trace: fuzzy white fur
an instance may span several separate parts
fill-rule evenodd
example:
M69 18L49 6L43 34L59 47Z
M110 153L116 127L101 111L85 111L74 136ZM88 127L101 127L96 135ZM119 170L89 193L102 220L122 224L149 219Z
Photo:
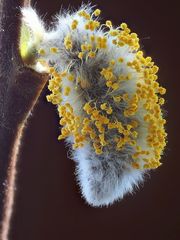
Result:
M117 200L123 199L124 195L128 193L133 193L134 188L138 186L143 180L144 171L140 170L133 169L130 167L121 165L121 159L113 160L114 159L109 160L109 159L105 160L96 158L93 153L93 149L88 144L82 148L75 151L74 154L74 158L77 163L77 167L76 172L78 181L82 191L83 196L89 204L95 207L100 207L105 205L107 206L113 204Z
M96 155L92 146L87 142L85 146L72 152L72 157L76 162L77 167L76 171L77 179L84 197L90 205L97 207L105 205L107 206L111 204L115 201L123 198L125 194L133 192L134 187L137 187L140 182L142 182L145 171L133 169L129 163L128 159L131 151L127 149L127 152L120 154L105 151L101 156ZM47 54L44 58L47 61L54 61L59 70L65 70L69 64L75 64L66 53L63 46L63 40L68 32L73 19L77 19L79 21L78 32L74 37L78 42L82 38L85 32L83 19L79 17L77 13L67 14L57 16L58 20L53 30L45 31L44 24L35 11L31 8L23 8L22 10L23 20L29 27L33 37L30 41L34 41L37 46L37 48L42 47L46 50ZM117 47L112 45L109 39L108 43L109 55L103 55L103 53L99 53L95 60L89 60L88 67L84 68L81 65L80 69L74 69L77 75L82 69L82 74L87 77L85 70L89 71L98 64L103 59L105 63L114 58L115 59L120 56L124 57L125 61L121 68L122 73L127 72L126 62L132 60L135 54L128 52L128 48L126 46L122 48L120 53ZM78 96L75 90L71 94L68 98L64 96L63 101L64 103L69 102L72 104L77 114L83 115L82 108L85 101ZM135 81L132 81L122 86L128 93L134 92L135 86ZM58 56L49 54L49 46L57 46L60 50L60 55ZM96 34L100 36L104 34L102 30L98 30ZM69 137L67 140L68 145L72 143L73 138ZM132 76L135 80L138 76L132 71ZM88 11L91 12L91 8L82 6ZM146 126L145 126L142 132L146 132ZM36 66L36 70L41 69ZM138 112L139 116L142 114Z

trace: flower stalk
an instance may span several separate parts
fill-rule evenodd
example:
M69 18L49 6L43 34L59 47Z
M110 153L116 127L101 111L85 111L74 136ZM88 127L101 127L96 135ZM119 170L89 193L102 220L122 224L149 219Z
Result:
M2 0L0 4L0 80L0 219L1 223L0 232L0 240L7 240L9 235L10 225L13 210L15 195L14 197L16 186L16 178L18 154L20 150L20 145L26 121L36 102L47 80L46 75L40 74L25 66L19 53L19 32L21 24L21 18L20 7L26 6L30 5L30 1L16 0L18 1L8 0Z

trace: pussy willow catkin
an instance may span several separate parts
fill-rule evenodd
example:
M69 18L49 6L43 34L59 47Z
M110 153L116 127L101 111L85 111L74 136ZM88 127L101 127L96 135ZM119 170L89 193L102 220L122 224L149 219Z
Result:
M110 20L100 24L99 17L101 11L90 6L82 6L78 11L63 13L57 16L57 21L52 29L45 30L44 24L32 8L22 8L23 20L20 48L22 57L26 63L39 72L48 72L50 77L48 88L51 92L47 97L48 102L55 104L60 118L61 132L58 139L65 139L71 150L71 155L77 164L76 173L78 182L81 188L82 194L88 203L94 206L111 205L115 200L123 198L125 193L132 192L133 188L143 181L144 174L147 170L156 168L161 165L160 160L166 143L165 120L162 113L161 107L164 103L165 88L161 87L157 81L158 66L154 64L151 57L145 57L140 47L138 35L130 30L125 22L115 28Z

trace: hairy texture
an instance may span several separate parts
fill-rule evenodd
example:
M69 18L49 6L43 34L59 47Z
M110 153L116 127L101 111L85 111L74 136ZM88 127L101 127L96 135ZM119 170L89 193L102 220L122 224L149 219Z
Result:
M82 148L75 151L73 157L77 162L77 167L76 171L78 182L82 190L82 194L89 204L96 207L106 205L112 204L115 200L122 199L127 192L133 193L133 187L138 187L138 185L143 179L143 171L138 170L130 168L126 163L126 159L128 162L128 157L126 153L117 155L116 153L111 152L108 154L104 153L97 157L93 150L90 146L86 145L86 146Z
M8 240L11 219L13 211L16 176L17 169L16 168L18 158L18 154L25 123L37 100L46 82L45 74L44 76L25 66L19 54L19 32L21 23L20 16L21 18L20 7L30 4L29 1L21 1L3 0L0 4L0 83L0 219L1 223L0 232L0 239L4 240Z
M87 202L93 206L100 206L112 204L116 199L122 199L125 194L133 191L133 187L138 185L143 179L144 173L149 169L157 168L160 164L160 159L166 144L164 126L165 122L160 108L165 99L158 97L166 92L156 81L158 68L150 57L144 57L139 45L139 39L136 34L131 32L125 23L114 29L110 20L103 24L99 22L100 9L95 10L89 5L83 6L76 12L59 13L53 29L46 29L33 8L23 8L22 11L24 23L29 30L31 36L27 44L28 51L26 57L33 55L32 68L39 72L48 72L50 76L48 88L52 93L46 97L48 101L56 105L61 118L60 123L62 127L59 140L65 138L72 151L71 157L76 161L77 166L76 170L78 183Z

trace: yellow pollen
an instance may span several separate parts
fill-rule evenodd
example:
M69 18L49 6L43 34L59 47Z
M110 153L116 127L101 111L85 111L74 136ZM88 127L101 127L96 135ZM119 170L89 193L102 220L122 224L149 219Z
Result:
M76 29L78 25L78 21L77 20L73 20L72 25L71 23L71 28L72 30Z
M50 49L51 53L55 54L58 53L58 48L54 47L51 47Z
M38 53L43 56L44 55L46 54L45 50L41 48L42 49L39 49Z
M117 60L121 63L125 62L124 61L124 59L122 57Z
M96 17L100 15L101 14L101 10L100 9L96 9L93 13L93 15L97 16Z
M83 52L79 52L78 57L78 59L79 57L82 61L84 53Z
M68 86L66 86L64 90L64 95L67 96L70 94L71 90L72 89Z
M70 35L67 35L64 40L64 45L67 50L71 50L72 48L72 40Z
M107 22L105 23L107 27L112 28L112 22L108 20L109 21L105 21Z
M156 168L161 165L160 161L166 142L166 136L165 127L166 121L163 117L163 113L160 106L166 102L162 96L166 93L166 89L157 82L159 67L155 65L151 57L145 55L140 47L138 35L129 29L126 23L122 23L119 27L114 28L111 21L107 21L101 25L97 18L101 12L98 8L93 13L89 14L88 11L82 10L77 13L82 19L84 31L80 45L80 52L76 48L76 40L74 37L78 33L75 29L79 26L79 21L73 18L70 27L69 32L64 39L64 48L77 58L82 59L77 61L82 65L88 63L97 65L97 77L91 80L88 75L81 73L80 69L67 66L66 71L60 72L58 67L54 64L50 62L50 64L40 56L39 62L48 68L48 72L50 77L48 88L51 93L47 96L47 101L58 106L58 113L61 118L59 122L62 126L61 133L58 140L71 136L73 137L73 150L82 147L86 142L90 143L97 155L102 154L110 149L113 151L125 151L128 146L133 150L131 154L132 160L131 167L137 169L147 169ZM73 98L81 103L81 95L83 102L81 115L75 115L76 109L72 99L71 90L74 94L74 89L76 89L77 98ZM98 95L92 98L90 92L92 87L99 89ZM58 48L50 47L50 53L60 53ZM42 56L46 54L45 50L42 48L37 52ZM98 65L98 59L105 57L101 65ZM106 25L108 27L104 33L100 29ZM98 79L97 86L93 83ZM123 50L127 48L127 55ZM88 89L88 94L85 93ZM123 120L120 121L121 116Z

